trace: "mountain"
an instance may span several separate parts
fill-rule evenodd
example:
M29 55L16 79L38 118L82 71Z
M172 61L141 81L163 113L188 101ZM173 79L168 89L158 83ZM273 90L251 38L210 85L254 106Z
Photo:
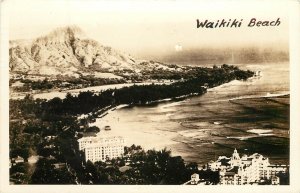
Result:
M138 73L144 70L159 69L163 69L173 71L181 67L175 66L172 67L159 63L144 61L138 61L128 54L117 51L110 47L104 46L94 40L87 38L79 27L73 26L58 28L47 35L33 40L13 40L9 42L9 65L11 74L17 73L25 75L52 76L52 77L59 76L79 77L83 75L107 76L108 73L113 77L117 77L122 78L122 75L133 73Z

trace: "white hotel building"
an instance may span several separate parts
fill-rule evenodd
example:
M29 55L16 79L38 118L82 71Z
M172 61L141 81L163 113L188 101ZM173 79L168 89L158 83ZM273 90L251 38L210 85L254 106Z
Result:
M220 171L220 185L235 185L252 184L256 184L266 179L271 180L272 184L279 184L279 177L275 176L279 173L286 173L288 169L288 165L271 165L268 158L266 158L261 155L257 153L250 155L251 156L243 155L241 158L235 148L234 152L230 158L228 158L225 156L220 156L218 160L214 162L210 162L209 166L211 170L216 171Z
M110 159L116 158L122 156L123 153L124 155L124 147L125 141L122 137L118 136L101 136L99 132L96 137L85 137L81 138L78 140L79 146L79 150L80 150L84 151L85 155L85 159L86 161L90 160L92 162L100 161L104 162L105 160Z

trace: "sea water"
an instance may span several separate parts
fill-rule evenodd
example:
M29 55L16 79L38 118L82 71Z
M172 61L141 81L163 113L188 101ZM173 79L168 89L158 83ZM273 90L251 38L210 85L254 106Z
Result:
M196 162L200 165L204 165L211 160L215 160L222 155L230 156L236 147L241 154L246 154L259 153L270 158L270 163L276 163L289 164L289 97L275 97L273 96L289 94L289 63L265 63L263 64L238 64L237 66L242 69L247 69L255 71L261 71L261 76L252 78L246 81L240 81L236 80L208 90L207 93L201 96L193 97L177 102L167 102L149 106L139 106L122 108L114 111L110 111L105 117L98 119L91 125L98 125L100 128L106 125L110 125L112 129L109 134L124 136L127 145L135 144L140 145L146 149L154 149L158 150L164 148L170 149L173 156L182 156L186 162Z

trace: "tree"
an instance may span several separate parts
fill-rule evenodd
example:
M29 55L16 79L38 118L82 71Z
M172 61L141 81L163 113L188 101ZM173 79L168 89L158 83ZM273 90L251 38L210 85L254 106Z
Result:
M51 161L48 160L43 158L44 159L40 159L37 163L35 171L31 177L31 179L30 183L33 184L74 184L75 182L74 176L65 168L61 169L55 169Z
M166 171L165 183L168 184L181 184L187 181L184 174L186 173L186 169L185 167L184 160L179 156L175 157L170 157L168 163ZM178 175L179 174L181 175Z

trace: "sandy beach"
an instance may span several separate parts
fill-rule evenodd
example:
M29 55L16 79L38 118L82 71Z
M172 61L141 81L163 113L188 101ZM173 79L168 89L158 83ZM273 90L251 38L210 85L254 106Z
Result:
M138 144L147 149L161 149L165 147L171 150L173 155L181 155L187 162L194 161L201 165L211 160L214 160L215 156L222 155L230 156L233 149L236 148L242 153L251 153L258 152L269 157L275 163L287 163L289 159L288 148L289 150L289 120L288 118L289 106L288 84L282 84L288 77L288 73L283 73L279 71L262 66L265 71L263 77L242 81L235 80L211 89L206 93L200 96L189 97L181 101L162 102L154 105L144 106L125 107L108 112L108 114L91 125L95 125L101 128L109 124L113 129L105 134L123 136L126 140L126 145ZM280 82L274 88L274 78ZM278 74L281 74L281 79L278 79Z

